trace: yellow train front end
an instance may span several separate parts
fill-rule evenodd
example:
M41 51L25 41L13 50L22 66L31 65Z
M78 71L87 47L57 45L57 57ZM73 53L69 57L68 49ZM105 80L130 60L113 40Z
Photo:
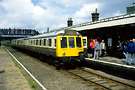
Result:
M82 36L80 35L76 36L78 35L72 35L74 36L70 35L65 35L61 36L62 35L56 37L56 45L57 43L56 47L57 45L56 50L56 56L59 57L79 57L81 53L85 52L84 51L83 43Z

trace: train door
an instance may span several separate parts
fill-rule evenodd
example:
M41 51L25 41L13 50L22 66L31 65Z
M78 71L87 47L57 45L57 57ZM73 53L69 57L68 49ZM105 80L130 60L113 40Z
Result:
M85 37L87 36L83 37L83 45L86 50L87 48L87 37Z

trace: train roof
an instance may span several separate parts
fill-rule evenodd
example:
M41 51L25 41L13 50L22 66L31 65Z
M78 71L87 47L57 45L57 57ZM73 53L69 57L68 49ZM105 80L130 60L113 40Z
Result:
M27 38L38 38L49 37L53 37L57 35L57 34L56 30L55 32L50 32L43 34L30 37Z
M65 32L67 36L68 35L75 34L73 35L77 34L75 35L81 35L75 30L69 29L65 29L63 30L59 30L51 31L47 33L39 35L33 36L31 36L27 38L21 38L16 40L20 40L33 39L40 38L53 37L57 36L58 34L61 35L65 35Z
M57 35L59 33L55 31L54 32L50 32L43 34L32 36L25 38L20 38L16 40L22 40L31 39L42 38L49 37L53 37ZM64 31L65 30L61 31L61 33L64 32Z

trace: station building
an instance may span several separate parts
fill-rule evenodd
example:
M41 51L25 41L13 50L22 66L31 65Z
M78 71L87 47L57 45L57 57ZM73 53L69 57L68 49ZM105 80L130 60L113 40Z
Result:
M130 5L132 6L127 7L127 13L123 15L111 17L106 18L102 19L99 19L99 13L97 12L97 8L95 12L91 14L92 16L92 21L84 23L79 24L74 26L72 21L68 22L70 21L67 22L72 24L67 24L71 26L67 27L75 30L76 30L82 34L83 36L87 36L88 47L89 47L89 43L90 39L97 39L97 38L101 40L104 40L106 45L107 54L111 56L115 56L122 57L124 56L119 56L123 53L121 48L120 46L123 42L127 41L132 38L135 38L135 5Z

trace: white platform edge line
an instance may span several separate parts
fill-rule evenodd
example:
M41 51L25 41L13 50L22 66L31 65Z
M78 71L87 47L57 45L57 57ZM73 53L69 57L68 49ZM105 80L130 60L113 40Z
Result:
M105 63L114 65L121 66L129 68L131 68L135 69L135 67L133 66L124 65L116 63L109 62L98 60L88 58L84 58L88 60L95 61Z
M48 90L34 77L30 72L31 71L29 71L25 68L23 64L22 65L12 53L11 55L11 52L7 49L8 52L19 65L32 77L35 82L36 80L36 83L38 83L40 87L44 90Z

